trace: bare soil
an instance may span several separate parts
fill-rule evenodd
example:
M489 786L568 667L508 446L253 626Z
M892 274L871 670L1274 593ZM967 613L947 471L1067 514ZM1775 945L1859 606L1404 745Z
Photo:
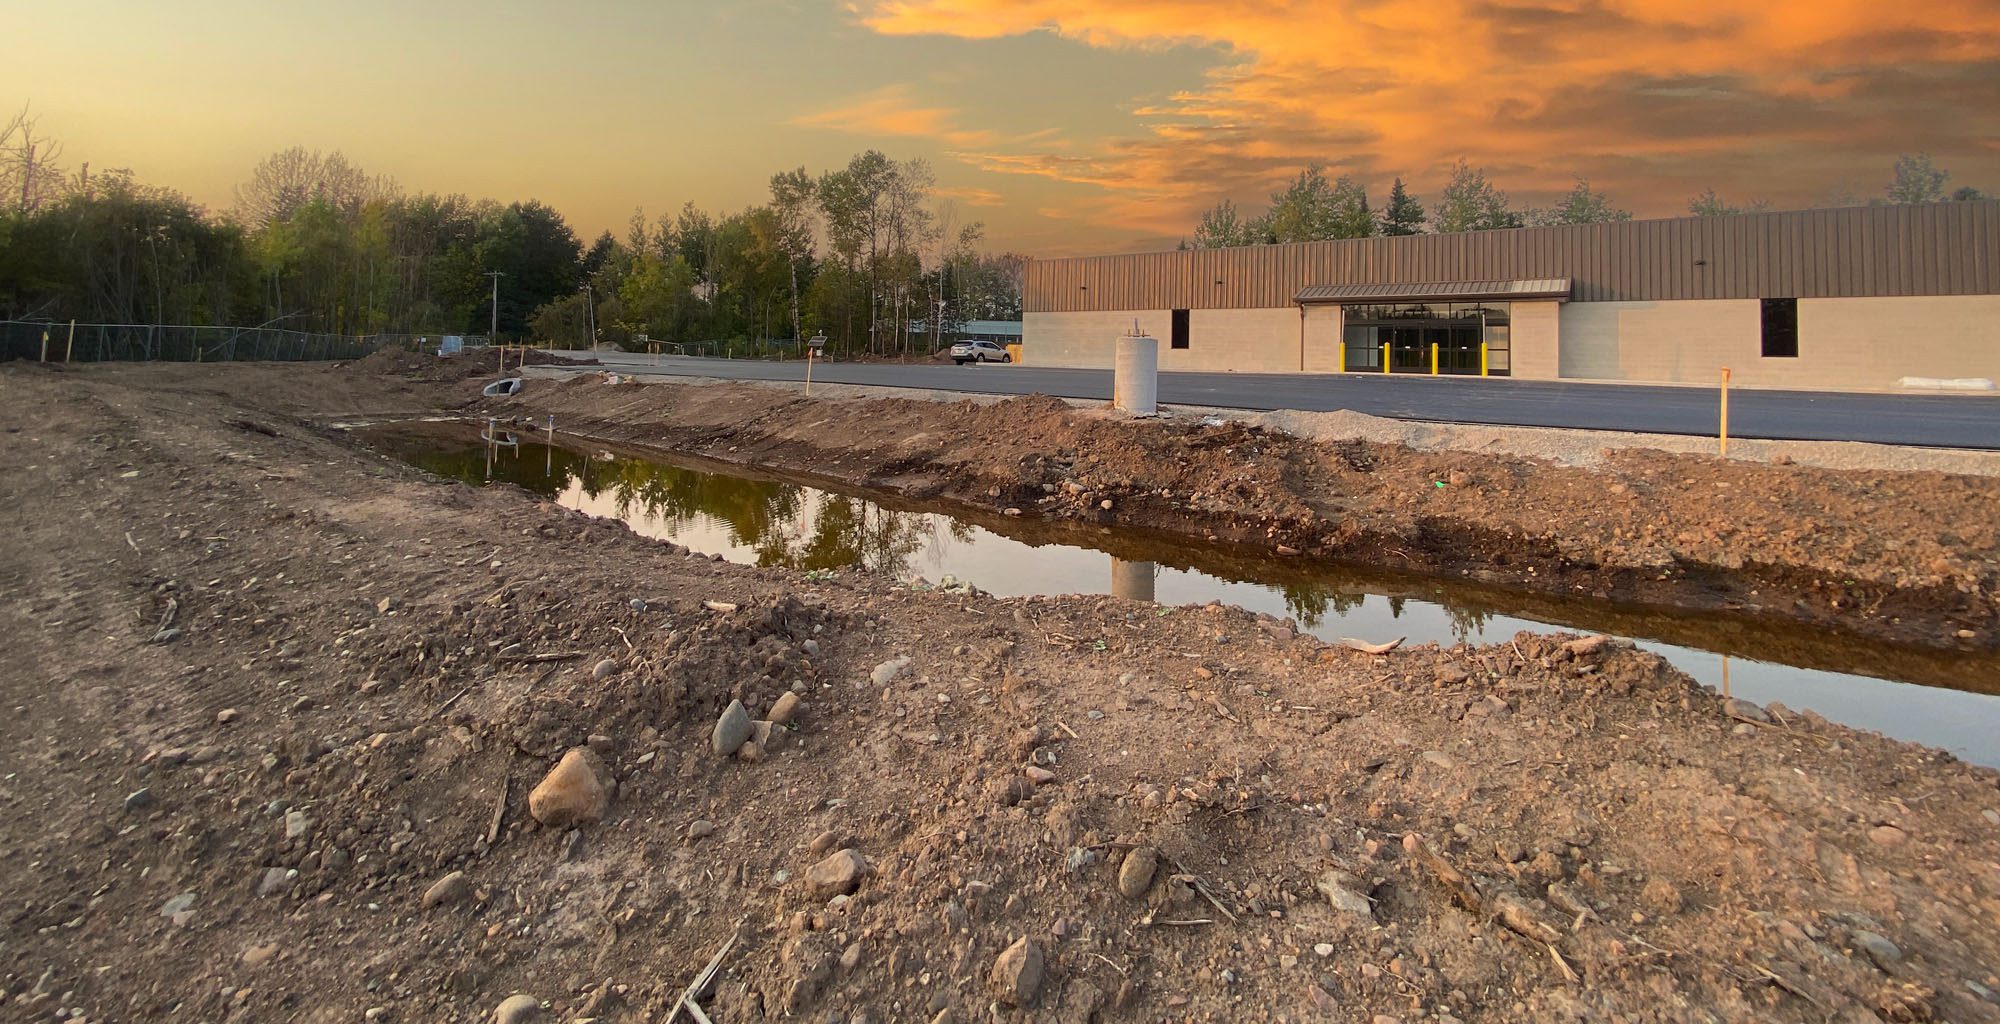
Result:
M0 1019L38 1021L475 1021L524 992L557 1020L658 1021L732 936L703 1007L714 1021L1997 1021L2000 1009L2000 774L1781 708L1726 704L1653 656L1600 639L1522 635L1509 644L1360 653L1234 609L913 593L877 577L810 578L719 563L507 490L442 483L354 445L324 421L463 401L471 386L297 365L0 368L0 504L11 526L0 549L0 903ZM1050 465L1121 507L1152 507L1103 468L1142 426L1063 415L1029 400L984 426L996 442L955 456L1033 508ZM737 440L785 422L885 479L950 492L935 466L953 428L883 404L884 435L811 406L765 409L736 396ZM1270 437L1185 433L1167 450L1234 473L1200 489L1303 517L1315 506L1274 492L1287 479L1345 479ZM538 823L527 797L567 750L610 792L600 817L554 827ZM804 708L749 759L714 752L717 718L734 699L760 718L788 691ZM727 398L634 387L596 398L604 425ZM1384 452L1334 454L1355 475L1382 473ZM584 403L583 384L550 397Z
M556 416L559 429L602 439L663 446L733 462L784 466L851 483L993 512L1147 527L1296 555L1453 576L1551 594L1730 612L1911 644L1969 650L2000 649L2000 477L1852 470L1744 462L1640 449L1608 453L1600 466L1580 467L1515 456L1433 451L1362 441L1311 441L1252 425L1132 419L1043 397L953 403L891 398L817 400L758 384L652 384L611 388L589 375L564 381L538 380L519 397L481 404L480 414Z

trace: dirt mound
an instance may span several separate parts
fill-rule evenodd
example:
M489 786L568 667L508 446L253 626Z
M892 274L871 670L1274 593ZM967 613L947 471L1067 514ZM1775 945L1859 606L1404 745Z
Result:
M488 348L473 348L453 357L438 357L433 351L415 352L398 349L381 349L349 364L361 372L399 376L427 382L450 382L482 377L493 377L501 373L502 356L499 351ZM530 349L525 357L528 366L564 365L601 365L595 357L560 355ZM519 367L522 357L520 350L511 348L503 358L509 372Z
M0 626L12 643L0 677L0 807L4 1014L25 1020L478 1020L521 993L564 1020L661 1021L711 961L717 976L701 1004L718 1021L1153 1020L1722 1021L2000 1020L2000 774L1780 708L1705 693L1651 654L1599 637L1521 635L1504 644L1363 652L1300 635L1291 623L1220 606L1159 608L1110 598L998 599L719 563L501 488L473 489L428 478L266 409L255 385L334 392L343 404L406 394L406 379L234 368L39 372L0 370L20 400L0 411L0 492L19 526L0 547ZM533 793L564 760L585 797L574 816L538 818ZM1265 434L1195 432L1190 453L1258 448ZM732 699L746 705L749 747L715 750ZM1053 423L1032 400L1012 411L1028 434L1094 429ZM737 404L742 417L798 417L813 410ZM890 462L943 441L901 434ZM1040 474L1032 450L993 455Z

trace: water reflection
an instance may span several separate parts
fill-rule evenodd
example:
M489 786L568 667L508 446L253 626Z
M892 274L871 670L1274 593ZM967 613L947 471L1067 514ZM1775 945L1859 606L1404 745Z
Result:
M1521 630L1565 629L1635 637L1699 680L1747 698L1811 708L1835 720L1941 746L1979 763L2000 764L2000 670L1989 659L1921 648L1905 648L1737 613L1699 613L1570 599L1382 570L1272 557L1129 529L1042 523L973 512L951 516L911 507L892 498L843 493L718 467L550 447L525 434L509 449L486 443L477 431L437 428L426 434L380 433L375 439L431 472L472 483L503 481L591 514L620 519L642 534L669 539L734 561L798 570L861 570L900 578L956 576L998 595L1102 593L1169 604L1221 602L1295 619L1303 629L1331 640L1344 635L1380 640L1406 635L1412 643L1502 643Z

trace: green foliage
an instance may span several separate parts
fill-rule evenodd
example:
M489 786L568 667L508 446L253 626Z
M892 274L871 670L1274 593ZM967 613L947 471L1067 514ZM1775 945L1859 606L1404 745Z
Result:
M1887 200L1894 204L1928 203L1941 201L1945 198L1944 185L1949 177L1948 172L1935 167L1928 153L1899 155L1893 169L1893 179L1887 190Z
M1490 183L1481 169L1472 168L1462 157L1454 168L1448 183L1442 191L1435 215L1435 228L1441 233L1503 229L1522 226L1522 216L1510 210L1507 195Z
M1530 209L1526 215L1527 223L1533 226L1558 226L1591 224L1628 221L1632 216L1631 212L1614 207L1604 193L1593 190L1586 179L1578 177L1575 186L1559 200L1555 206L1547 209Z
M1707 189L1690 201L1689 210L1691 214L1702 217L1731 215L1764 211L1770 209L1768 201L1759 199L1743 206L1738 206L1725 202L1712 187Z
M1402 179L1398 177L1394 180L1387 204L1381 214L1380 234L1392 236L1403 236L1419 234L1423 231L1426 214L1423 207L1412 194L1408 192Z
M1261 221L1262 233L1267 241L1275 243L1366 237L1374 233L1374 219L1369 209L1365 188L1349 176L1342 176L1330 183L1325 176L1323 164L1313 163L1306 167L1288 183L1287 188L1271 195L1271 207Z

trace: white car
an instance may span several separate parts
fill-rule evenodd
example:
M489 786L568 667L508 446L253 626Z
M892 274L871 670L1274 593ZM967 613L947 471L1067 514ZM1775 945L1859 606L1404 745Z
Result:
M951 359L958 364L993 362L1012 363L1012 356L1003 346L990 341L976 340L954 344L950 350Z

